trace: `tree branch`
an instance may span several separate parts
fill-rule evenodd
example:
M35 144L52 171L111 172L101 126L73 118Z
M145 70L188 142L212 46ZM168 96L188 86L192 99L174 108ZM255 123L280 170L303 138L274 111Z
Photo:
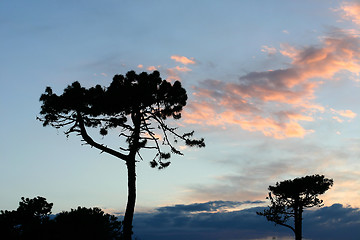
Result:
M123 154L119 152L107 147L96 142L87 134L84 124L83 119L80 113L78 111L77 114L77 122L80 129L80 133L84 141L90 145L102 151L121 159L125 161L129 160L128 159L128 155Z
M290 228L295 234L295 228L287 224L279 222L275 222L275 224L276 224Z

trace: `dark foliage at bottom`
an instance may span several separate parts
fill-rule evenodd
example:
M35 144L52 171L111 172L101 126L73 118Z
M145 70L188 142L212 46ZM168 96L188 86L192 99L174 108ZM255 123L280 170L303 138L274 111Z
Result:
M58 214L54 218L50 218L52 203L47 203L45 198L37 197L33 199L22 198L22 202L20 202L17 210L9 211L5 210L0 212L0 239L75 239L102 239L107 240L122 239L122 222L117 220L114 215L106 214L99 208L91 208L79 207L70 211L64 211Z

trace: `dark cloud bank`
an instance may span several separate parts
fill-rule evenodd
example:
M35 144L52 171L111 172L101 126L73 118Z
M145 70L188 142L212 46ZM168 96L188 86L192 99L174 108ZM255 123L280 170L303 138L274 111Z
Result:
M242 202L226 201L211 201L211 202L182 205L169 206L158 208L152 213L136 213L134 220L134 232L138 240L200 240L204 239L209 240L237 240L244 239L248 240L267 239L285 239L286 236L293 240L293 234L290 229L280 226L275 226L263 217L256 215L256 211L261 211L263 207L252 207L241 210L231 211L226 210L244 205L262 203L258 201L253 202L249 201ZM356 240L360 239L360 212L358 208L346 207L340 204L335 204L331 206L305 211L303 223L303 231L304 239L309 240L337 240L341 239L352 240Z

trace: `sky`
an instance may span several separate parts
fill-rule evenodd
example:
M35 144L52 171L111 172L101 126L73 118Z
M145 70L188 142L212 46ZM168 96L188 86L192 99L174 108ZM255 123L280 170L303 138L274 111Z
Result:
M284 180L314 174L322 174L334 180L334 186L322 196L324 207L315 211L309 211L304 219L304 237L310 239L355 239L359 235L360 179L360 126L359 122L360 54L360 1L323 0L285 1L185 0L181 1L109 0L60 0L2 0L0 4L0 108L1 112L0 177L0 209L16 209L21 197L42 196L54 204L53 213L80 206L101 208L110 213L123 213L126 202L126 167L124 162L82 144L78 135L64 136L64 131L42 126L36 119L40 111L39 97L49 85L60 95L65 87L77 80L86 88L99 84L107 87L115 74L125 74L130 70L151 72L158 69L162 78L172 82L179 80L187 91L189 98L181 120L172 123L184 131L195 130L195 137L205 137L206 148L196 149L184 148L185 156L174 156L169 167L161 171L148 167L154 155L151 151L141 152L145 160L137 165L137 196L135 225L140 239L167 239L186 234L200 238L227 239L287 239L292 236L289 230L269 223L255 214L256 210L267 205L266 199L268 186ZM118 138L99 139L110 146L119 147ZM330 226L336 223L338 228L330 231ZM220 227L225 221L228 227Z

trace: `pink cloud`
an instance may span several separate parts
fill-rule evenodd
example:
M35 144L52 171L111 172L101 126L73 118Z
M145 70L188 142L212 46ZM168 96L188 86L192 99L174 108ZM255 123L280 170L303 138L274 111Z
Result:
M316 47L308 47L300 50L292 48L284 51L287 56L292 58L293 62L292 64L296 67L301 74L301 80L313 78L331 78L336 73L342 70L345 70L356 73L360 73L360 66L359 62L360 58L360 52L359 47L360 43L360 39L353 35L346 34L346 32L340 30L334 33L338 36L324 38L322 47L314 48Z
M192 71L190 68L177 66L173 68L170 68L166 69L167 77L168 75L167 79L170 81L181 80L180 75L178 74L187 72Z
M136 67L139 68L143 68L143 66L144 65L140 64Z
M344 11L343 12L343 18L352 20L354 23L359 24L360 24L360 3L358 2L346 2L341 6L340 10Z
M341 123L344 121L337 116L333 116L332 118L338 122Z
M192 71L192 70L186 67L182 67L176 66L175 69L180 72L185 72Z
M301 120L306 121L312 121L312 118L308 116L303 116L296 114L293 115L289 114L286 118L290 121L286 122L281 122L272 118L268 118L248 112L244 114L235 111L227 110L220 113L210 105L205 103L192 103L188 108L192 109L183 113L185 123L192 124L196 124L212 126L220 126L226 129L228 124L235 125L239 125L244 130L252 132L262 132L266 136L273 137L277 139L283 139L289 137L304 137L308 133L312 132L312 130L305 130L297 121Z
M148 67L147 68L148 71L154 71L158 69L154 66L150 66Z
M266 53L270 56L275 54L277 53L277 49L273 47L268 47L270 46L263 45L261 51Z
M189 108L188 121L193 123L225 126L229 124L236 125L247 131L259 131L265 135L279 139L290 137L303 137L314 130L304 128L304 122L314 121L314 112L324 112L325 108L315 102L315 92L318 86L331 79L338 72L345 71L360 73L360 39L343 31L337 30L328 37L323 38L321 45L304 47L299 49L288 45L282 45L281 54L290 58L292 62L288 68L270 71L252 72L242 76L235 82L225 82L218 80L205 80L199 86L194 88L196 103ZM357 115L350 110L336 111L337 114L343 117L353 118Z
M352 119L356 117L357 115L357 114L350 110L336 110L331 108L331 110L332 112L337 114L343 117L350 118Z
M168 68L167 70L166 68L167 80L172 81L180 80L180 78L177 71L175 70L177 69L172 68Z
M172 58L170 59L176 60L174 61L179 62L185 65L190 64L195 64L194 58L190 58L190 59L184 56L174 55L170 57Z

